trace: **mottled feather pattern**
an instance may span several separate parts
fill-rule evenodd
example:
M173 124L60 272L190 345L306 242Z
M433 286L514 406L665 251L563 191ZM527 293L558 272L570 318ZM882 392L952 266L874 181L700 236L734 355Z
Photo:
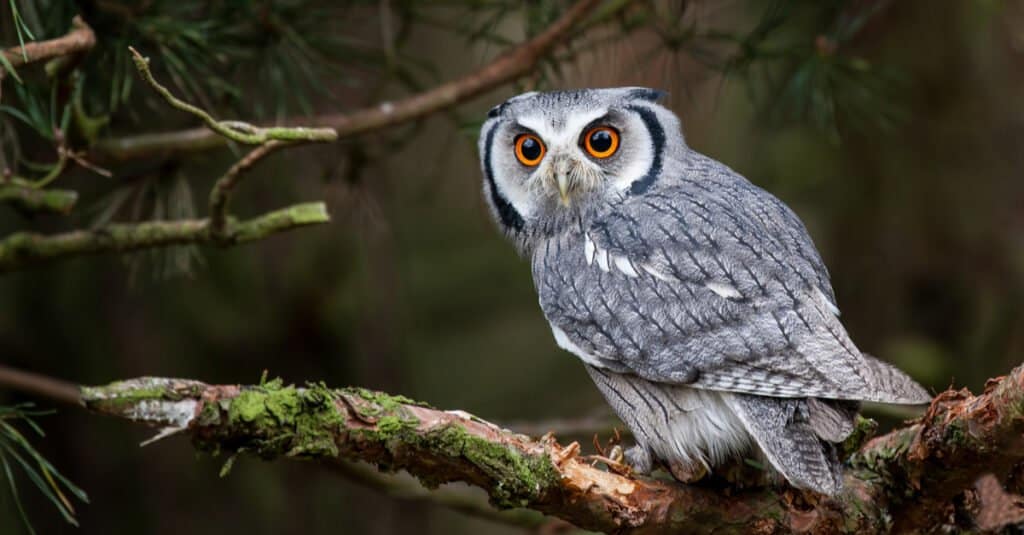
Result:
M851 433L860 401L921 404L930 398L920 386L896 368L860 352L842 326L828 272L801 220L784 203L718 162L687 147L677 117L655 102L660 94L642 87L522 94L491 110L480 138L485 197L500 228L529 257L540 304L557 344L580 358L603 395L633 432L637 443L626 455L638 470L648 470L657 462L682 479L687 464L710 469L755 447L792 485L834 495L843 483L835 445ZM567 173L558 191L552 169L541 163L536 172L511 157L511 145L526 124L549 146L547 159L590 176L587 181ZM600 161L581 152L586 129L603 122L621 134L621 147L615 155ZM564 184L575 184L568 199Z
M819 256L803 242L810 241L803 227L785 232L782 239L768 229L793 225L769 195L719 164L717 174L711 174L701 156L693 166L702 180L661 181L643 196L610 201L586 229L573 229L545 241L534 253L534 276L546 317L565 332L573 342L601 359L617 360L642 377L655 381L685 382L697 375L694 386L768 396L833 398L887 402L919 402L928 396L917 388L901 388L886 375L876 377L878 370L854 345L831 310L816 297L815 288L828 297L833 294ZM583 245L588 239L611 256L628 258L634 266L651 266L661 277L643 270L640 277L628 277L620 270L605 271L587 263ZM707 286L718 282L735 288L741 297L727 300Z

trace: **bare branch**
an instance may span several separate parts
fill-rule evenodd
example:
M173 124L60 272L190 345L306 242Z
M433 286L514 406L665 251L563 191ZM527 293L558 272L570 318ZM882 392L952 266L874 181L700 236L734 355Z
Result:
M600 0L579 0L548 28L531 39L509 50L478 70L419 94L394 102L387 102L355 112L286 120L285 124L307 123L316 126L336 128L339 138L349 137L414 120L463 102L520 77L535 69L540 60L567 37L594 9ZM118 160L127 160L185 151L207 149L224 146L225 140L206 128L198 128L179 131L100 140L95 147L96 157ZM624 9L630 2L617 2L614 9Z
M69 382L0 365L0 385L9 388L47 399L74 405L82 405L80 390L78 386Z
M80 16L76 16L72 19L71 30L63 36L51 40L27 43L23 46L15 46L2 51L7 63L16 68L23 65L88 51L96 44L96 38L94 32ZM2 78L6 69L0 69L0 78Z
M0 240L0 273L23 269L43 262L75 256L112 252L126 252L140 249L188 243L230 246L264 238L272 234L309 225L330 222L325 205L321 202L294 205L244 221L227 220L225 230L218 238L212 234L209 219L155 221L136 224L114 224L94 230L77 230L55 235L47 235L25 232L16 233Z

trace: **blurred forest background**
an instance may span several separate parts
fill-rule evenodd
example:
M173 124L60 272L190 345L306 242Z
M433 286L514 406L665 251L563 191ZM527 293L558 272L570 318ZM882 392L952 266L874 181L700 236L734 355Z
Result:
M290 148L264 159L237 191L234 209L246 217L295 202L324 200L333 220L233 248L187 246L68 259L0 274L0 363L88 385L145 375L194 378L213 383L256 383L264 369L291 382L321 381L393 392L511 425L555 419L611 418L602 400L576 359L557 349L536 303L528 266L494 228L482 202L475 138L486 109L525 89L630 85L664 88L692 147L721 160L790 204L806 223L830 269L845 324L860 348L896 364L936 392L952 384L979 391L987 378L1007 372L1024 355L1024 2L989 0L955 2L834 0L604 1L526 76L428 117L326 144ZM4 179L47 176L60 146L82 154L48 186L80 193L71 214L41 214L0 204L0 237L23 230L51 233L118 222L204 217L210 185L247 149L234 146L200 151L164 151L128 158L109 140L201 126L197 118L168 107L136 74L127 45L150 57L154 75L180 97L224 118L263 124L346 112L405 97L481 68L507 49L540 33L567 10L568 2L491 0L87 1L10 0L0 7L0 46L60 37L79 14L97 34L94 48L53 68L27 64L3 78L0 127ZM15 422L57 469L89 493L90 505L76 504L79 529L68 525L19 470L14 470L20 496L37 533L518 533L518 529L370 491L318 466L240 459L228 477L217 477L223 460L197 456L185 439L173 437L139 449L148 431L63 407L54 415L37 418L46 438ZM1 472L0 534L27 533ZM0 406L35 400L42 409L54 404L0 388Z

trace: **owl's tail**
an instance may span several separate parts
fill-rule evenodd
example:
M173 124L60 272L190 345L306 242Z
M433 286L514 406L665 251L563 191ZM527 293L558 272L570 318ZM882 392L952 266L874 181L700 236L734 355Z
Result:
M919 384L899 369L866 353L862 353L872 374L872 397L870 401L899 404L924 404L931 401L931 395Z
M842 465L837 455L835 443L843 441L853 430L858 405L853 402L813 399L773 398L741 394L729 394L723 396L734 412L743 423L771 465L793 486L812 490L828 495L836 495L842 488Z

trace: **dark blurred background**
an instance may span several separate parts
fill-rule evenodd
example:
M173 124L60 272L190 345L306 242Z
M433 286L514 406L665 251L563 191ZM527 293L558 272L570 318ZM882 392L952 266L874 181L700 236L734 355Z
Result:
M1024 294L1024 3L1018 1L780 2L603 2L599 16L525 78L420 121L318 147L294 148L270 157L241 185L233 206L245 216L299 201L326 199L333 221L233 249L187 248L66 260L0 276L0 363L88 385L145 375L195 378L214 383L256 383L264 369L291 382L314 380L401 393L443 408L459 408L497 422L526 422L607 414L604 403L575 358L557 349L536 303L528 265L494 229L482 200L474 135L487 108L524 89L624 85L663 87L692 147L726 163L792 206L805 222L831 271L844 323L861 349L896 364L934 391L965 386L975 391L1019 362L1024 346L1021 305ZM351 110L400 98L477 69L507 48L534 35L565 11L568 2L241 2L15 2L38 40L62 35L77 12L95 28L99 44L80 64L83 106L91 115L110 117L97 139L197 126L196 119L165 107L135 76L123 52L128 43L152 57L155 74L180 96L225 116L257 121ZM32 442L65 475L88 492L91 504L76 507L81 528L70 527L22 476L17 475L21 499L38 533L518 533L518 529L369 491L315 465L241 458L228 477L217 477L222 460L196 455L185 438L173 437L139 449L150 431L63 407L57 414L37 419L48 435ZM204 215L208 188L239 153L224 149L136 160L98 159L112 179L75 168L55 183L83 194L71 216L28 216L0 205L0 236L20 229L51 232L101 223ZM8 112L3 117L4 165L53 160L53 143ZM4 79L2 104L21 111L50 97L51 83L38 67L24 67L22 84ZM0 533L26 533L4 481L0 496ZM14 15L4 2L0 38L4 47L18 45ZM0 388L0 405L34 400ZM872 413L887 426L901 415ZM80 148L98 140L78 137Z

